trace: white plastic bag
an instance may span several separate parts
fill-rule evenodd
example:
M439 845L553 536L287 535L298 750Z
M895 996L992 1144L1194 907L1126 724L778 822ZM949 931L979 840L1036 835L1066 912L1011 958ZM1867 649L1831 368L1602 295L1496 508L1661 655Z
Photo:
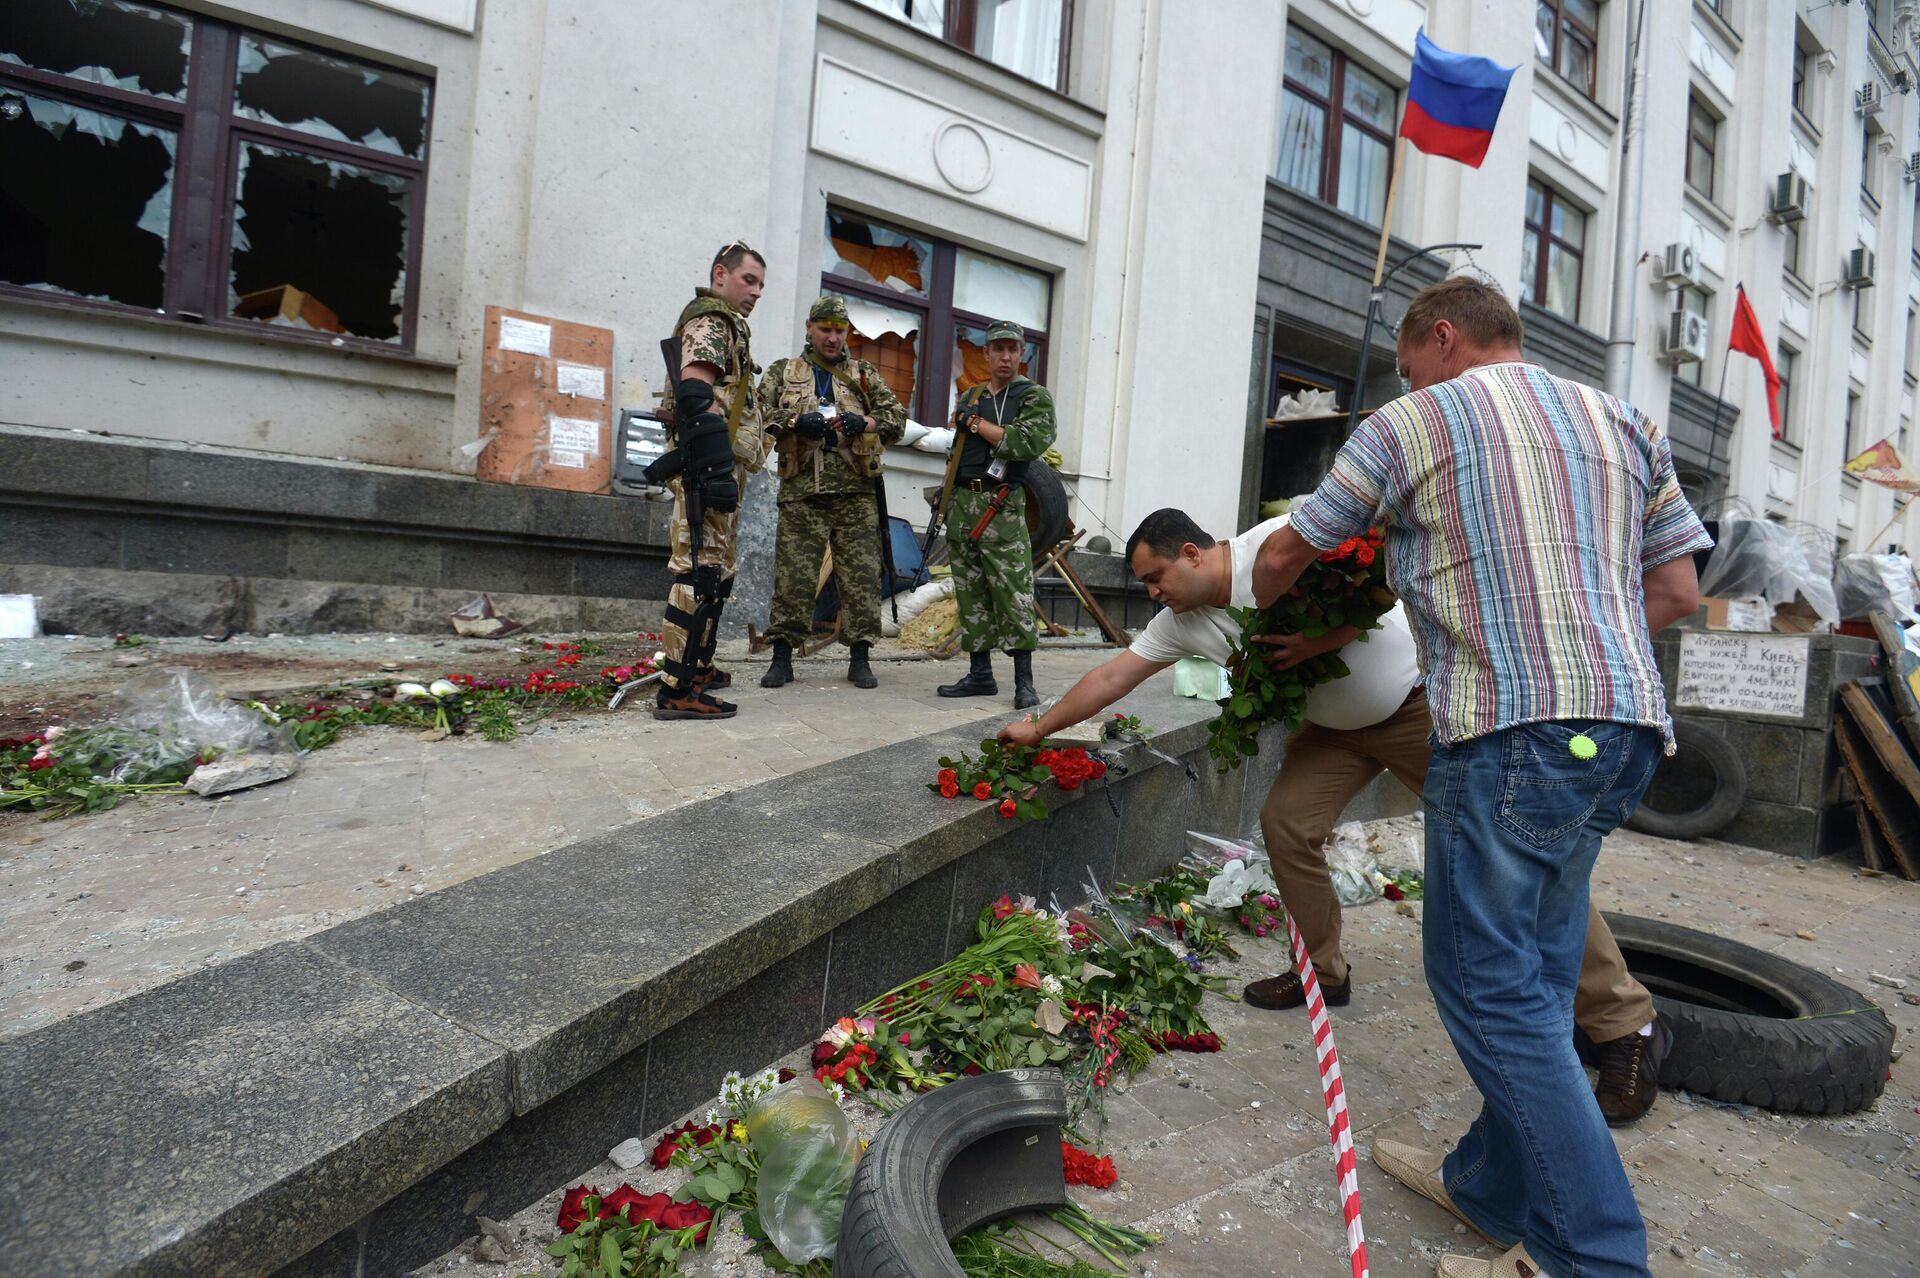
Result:
M1174 695L1217 701L1228 696L1230 689L1227 671L1216 663L1198 656L1183 658L1174 664Z
M952 578L948 576L930 580L898 597L899 621L895 624L890 607L882 607L882 634L887 637L898 637L900 629L920 616L928 607L942 599L953 597L955 586Z
M911 444L915 450L944 456L950 449L955 435L951 426L929 428Z
M743 1121L759 1161L758 1215L770 1241L785 1259L798 1266L833 1254L847 1194L860 1152L858 1138L841 1110L812 1076L802 1076L767 1093L749 1108Z
M1792 602L1798 593L1821 619L1831 625L1841 620L1833 583L1833 566L1829 554L1811 549L1790 527L1765 520L1728 520L1721 524L1718 541L1699 581L1702 595L1721 597L1760 595L1777 607Z
M1875 610L1886 611L1902 623L1915 620L1915 586L1912 562L1903 554L1851 554L1840 558L1835 566L1834 587L1839 615L1844 618L1863 618Z
M1342 905L1350 907L1380 899L1380 892L1373 877L1380 867L1370 842L1359 823L1350 822L1335 827L1324 849L1327 862L1337 898Z

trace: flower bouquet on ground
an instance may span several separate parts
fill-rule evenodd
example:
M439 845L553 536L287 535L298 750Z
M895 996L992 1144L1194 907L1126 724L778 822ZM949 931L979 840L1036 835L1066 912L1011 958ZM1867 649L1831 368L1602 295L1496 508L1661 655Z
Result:
M1218 702L1223 710L1210 727L1209 752L1226 772L1258 753L1258 732L1271 722L1297 728L1303 717L1309 693L1319 686L1348 675L1348 668L1336 651L1319 654L1282 671L1272 668L1267 647L1252 642L1254 635L1297 634L1313 639L1346 625L1364 632L1378 628L1381 619L1396 601L1386 582L1382 529L1374 529L1322 554L1302 573L1295 585L1269 608L1229 608L1242 632L1229 658L1229 695Z
M994 802L1001 817L1022 821L1042 820L1049 814L1045 802L1038 797L1039 787L1051 779L1062 791L1077 791L1085 781L1106 776L1107 765L1080 747L1019 746L988 739L982 742L979 759L963 753L957 758L941 757L935 780L927 788L951 801L964 794L980 802Z

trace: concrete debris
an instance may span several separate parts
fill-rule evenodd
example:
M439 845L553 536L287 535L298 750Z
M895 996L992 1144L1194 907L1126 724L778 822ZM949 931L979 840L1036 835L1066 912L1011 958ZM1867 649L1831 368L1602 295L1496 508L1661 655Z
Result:
M245 754L219 760L199 766L186 781L186 787L194 793L207 797L250 788L286 779L294 775L298 768L298 756L291 753Z
M1801 939L1809 941L1813 941L1817 939L1817 934L1809 930L1801 929L1796 931L1795 936Z
M1868 976L1871 982L1896 990L1904 990L1907 986L1907 980L1878 972L1873 972Z
M650 1160L644 1141L637 1137L623 1140L610 1151L609 1159L623 1171L629 1170Z
M455 630L463 636L473 638L500 638L523 628L523 623L507 617L497 611L490 595L482 594L451 614L450 620Z

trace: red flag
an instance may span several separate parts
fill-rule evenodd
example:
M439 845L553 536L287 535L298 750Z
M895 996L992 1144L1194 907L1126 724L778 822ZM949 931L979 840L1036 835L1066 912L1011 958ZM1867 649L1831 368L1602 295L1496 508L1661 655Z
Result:
M1769 345L1764 337L1758 320L1744 291L1739 285L1728 349L1746 354L1759 361L1765 382L1773 437L1781 437L1781 426L1778 404L1780 380L1773 361Z

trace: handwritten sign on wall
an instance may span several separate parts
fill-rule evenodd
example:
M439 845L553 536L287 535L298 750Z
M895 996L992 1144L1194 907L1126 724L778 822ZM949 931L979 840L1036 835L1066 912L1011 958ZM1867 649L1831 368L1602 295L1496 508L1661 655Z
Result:
M1690 631L1682 635L1676 705L1718 711L1799 718L1805 714L1810 637Z

